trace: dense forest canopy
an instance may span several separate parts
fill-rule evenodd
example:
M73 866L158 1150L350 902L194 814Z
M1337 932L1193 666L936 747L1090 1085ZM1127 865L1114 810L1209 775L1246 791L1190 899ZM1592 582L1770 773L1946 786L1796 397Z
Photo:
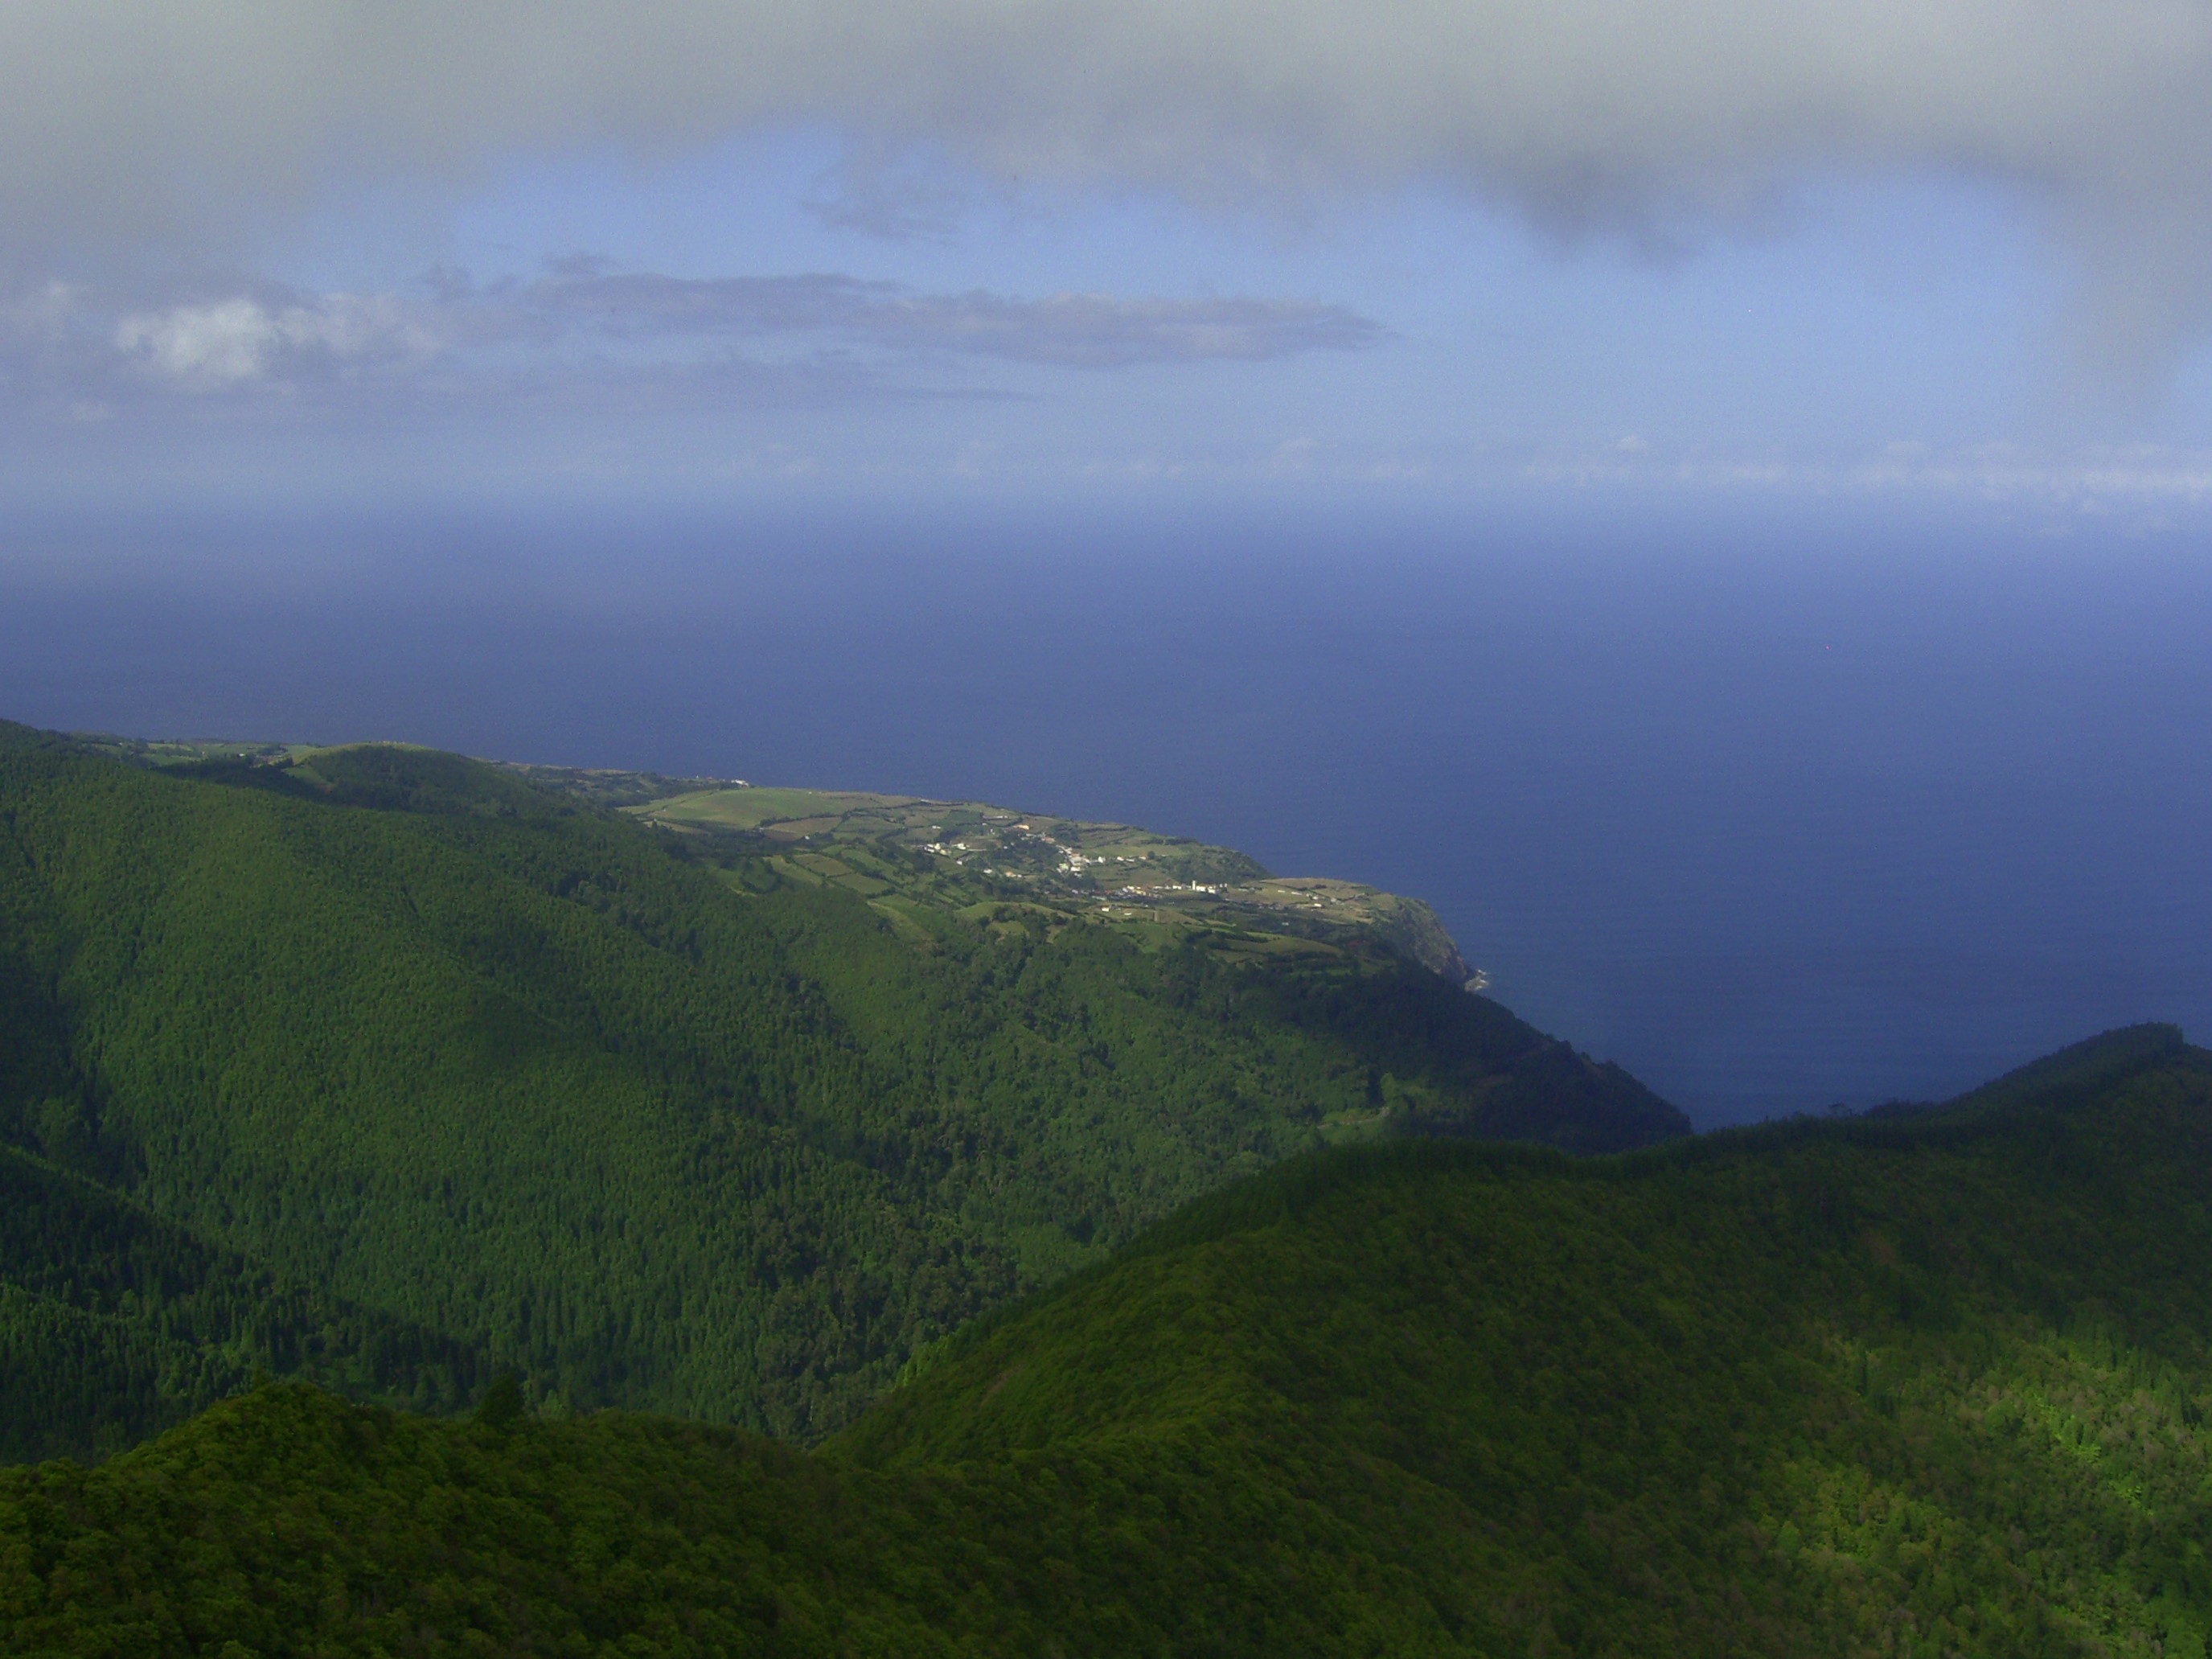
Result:
M0 1474L0 1651L49 1654L731 1654L2124 1655L2200 1659L2212 1620L2212 1057L2154 1026L2087 1043L1941 1109L1794 1123L1584 1160L1527 1146L1391 1139L1308 1152L1194 1202L1127 1247L930 1348L878 1405L816 1451L637 1413L533 1415L513 1390L463 1421L352 1405L304 1384L268 1384L95 1469L65 1462Z
M702 781L536 774L396 745L167 751L0 726L0 1459L113 1452L270 1372L417 1412L453 1409L508 1367L537 1412L635 1407L806 1439L848 1424L917 1352L973 1317L1103 1256L1182 1202L1244 1174L1338 1140L1504 1135L1597 1152L1680 1134L1681 1116L1616 1069L1594 1063L1463 988L1415 906L1340 884L1282 890L1239 856L1120 828L1048 823L1057 854L1136 859L1160 884L1103 909L1079 880L993 872L1040 856L1045 820L976 820L992 850L972 866L908 844L926 825L848 811L816 832Z

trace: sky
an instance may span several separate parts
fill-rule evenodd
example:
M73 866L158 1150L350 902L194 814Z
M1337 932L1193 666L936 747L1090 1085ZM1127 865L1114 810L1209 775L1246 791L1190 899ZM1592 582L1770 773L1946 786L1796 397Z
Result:
M917 0L892 9L842 0L13 0L0 13L0 488L17 505L198 495L337 499L362 489L665 497L691 491L1140 495L1181 489L1446 501L1466 490L1565 491L1619 480L1705 490L1929 494L2155 514L2212 493L2212 12L2194 0Z

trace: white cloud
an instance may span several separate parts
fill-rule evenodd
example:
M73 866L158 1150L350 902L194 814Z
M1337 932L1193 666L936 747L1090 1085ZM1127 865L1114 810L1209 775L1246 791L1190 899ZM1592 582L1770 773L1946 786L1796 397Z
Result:
M212 388L266 379L279 362L328 364L374 358L423 358L436 349L437 338L393 295L358 296L339 294L274 307L245 295L125 315L116 325L113 339L117 350L158 373L191 386Z
M117 348L178 379L220 385L261 378L280 339L275 319L252 300L239 298L204 306L176 307L161 315L137 314L122 319L115 334Z

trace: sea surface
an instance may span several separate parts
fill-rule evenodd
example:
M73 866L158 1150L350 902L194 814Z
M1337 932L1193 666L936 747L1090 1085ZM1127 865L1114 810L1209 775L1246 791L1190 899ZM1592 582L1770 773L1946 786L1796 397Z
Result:
M1510 1007L1641 1076L1705 1124L1946 1094L2112 1024L2159 1018L2212 1038L2212 529L2202 515L2147 527L2084 513L1825 501L1581 498L1409 509L1346 500L1299 508L1213 501L854 503L817 498L648 510L601 502L21 514L0 525L0 716L55 728L323 741L392 737L491 757L973 799L1179 832L1249 850L1277 872L1350 877L1429 899Z

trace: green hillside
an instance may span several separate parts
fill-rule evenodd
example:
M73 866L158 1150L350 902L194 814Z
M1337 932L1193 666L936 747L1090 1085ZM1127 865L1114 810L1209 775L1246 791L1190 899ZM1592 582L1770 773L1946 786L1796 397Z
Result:
M1194 944L1230 960L1295 956L1309 966L1344 959L1405 962L1475 990L1486 984L1426 903L1352 882L1317 877L1278 878L1243 853L1123 824L1091 823L983 804L860 792L764 787L736 781L497 762L498 771L554 794L607 808L684 839L686 856L714 863L742 891L831 886L861 896L910 942L929 950L951 920L1005 930L1036 915L1056 926L1079 918L1151 950ZM313 795L343 788L331 768L349 766L353 752L272 743L161 742L86 735L85 747L170 772Z
M548 1421L495 1396L471 1423L403 1416L291 1385L263 1389L94 1470L62 1463L0 1476L0 1652L26 1653L1011 1654L2202 1655L2211 1618L2212 1057L2150 1027L2086 1045L1939 1111L1785 1125L1589 1161L1525 1147L1386 1141L1304 1156L1188 1206L1129 1248L936 1347L856 1426L811 1454L724 1431L621 1413Z
M431 1411L453 1411L474 1397L485 1379L477 1356L464 1345L277 1278L263 1266L204 1243L88 1180L9 1150L0 1149L0 1414L8 1449L21 1460L119 1450L207 1401L240 1391L263 1370L310 1378L352 1395Z
M1598 1066L1364 934L1286 941L1222 921L1145 937L1043 902L884 908L839 881L786 876L793 848L644 823L600 788L550 788L492 765L404 747L131 750L0 726L0 1142L24 1181L71 1177L82 1234L0 1245L0 1352L70 1352L83 1412L0 1418L0 1458L105 1450L179 1420L258 1366L433 1407L511 1365L534 1407L645 1407L805 1438L848 1422L919 1348L978 1314L1095 1260L1198 1193L1334 1139L1503 1134L1595 1151L1680 1133L1680 1115L1614 1068ZM129 1272L97 1266L119 1220L145 1232Z

